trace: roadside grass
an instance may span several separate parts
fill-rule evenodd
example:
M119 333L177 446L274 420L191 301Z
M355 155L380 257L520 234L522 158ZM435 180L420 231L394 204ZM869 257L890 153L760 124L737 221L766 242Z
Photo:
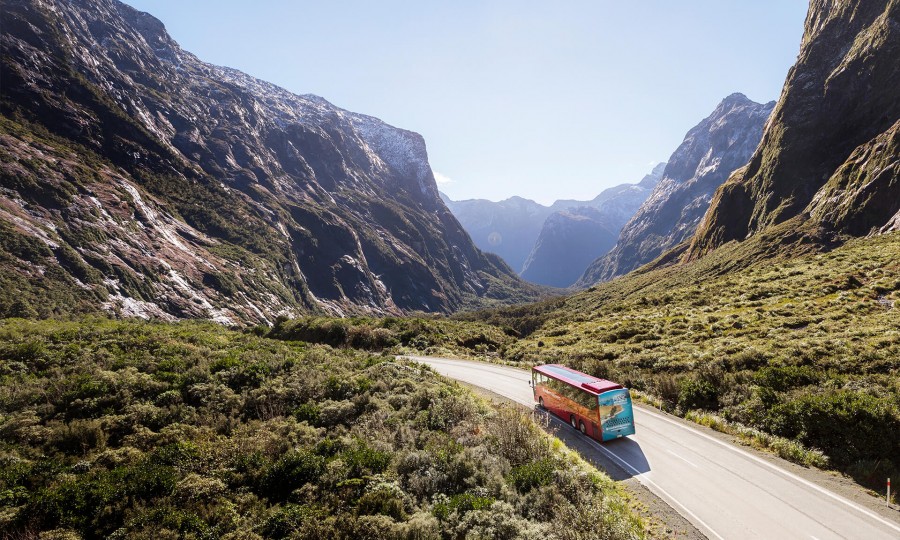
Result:
M828 457L820 450L806 448L796 441L776 436L726 420L714 414L691 410L684 415L685 419L723 433L731 435L757 449L770 451L784 459L808 467L814 467L825 469L829 467Z

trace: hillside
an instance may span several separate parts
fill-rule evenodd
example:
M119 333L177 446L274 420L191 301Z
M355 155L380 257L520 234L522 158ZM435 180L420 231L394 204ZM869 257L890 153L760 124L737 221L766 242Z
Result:
M0 314L48 315L100 310L118 315L163 318L210 318L225 323L273 321L277 315L309 312L397 314L415 310L448 312L465 307L535 298L537 293L494 256L481 254L440 199L422 137L371 117L343 110L314 95L300 96L240 72L202 62L172 40L159 20L114 0L13 0L3 2L0 113L0 227L3 231L0 286L16 295L0 299Z
M794 228L808 230L807 241L816 241L821 231L841 236L858 236L895 228L900 210L900 163L897 150L900 119L900 3L895 0L848 1L812 0L798 59L790 72L762 140L746 167L734 173L717 193L687 255L694 259L732 240L743 240L772 226L791 221Z
M506 360L525 363L562 362L661 398L664 407L684 414L691 410L713 411L725 418L823 451L831 466L850 473L863 484L878 486L884 477L900 473L900 438L883 436L900 430L900 232L852 241L828 253L812 253L797 257L772 257L742 269L740 261L760 247L733 243L689 264L630 274L563 300L465 316L519 332L524 338L494 345ZM789 444L784 442L785 458L804 460Z
M755 103L742 94L735 93L722 100L708 117L687 132L684 140L670 157L659 181L652 192L621 230L614 248L589 265L576 285L583 288L599 281L605 281L627 273L649 262L693 236L717 189L734 170L745 165L759 143L765 123L775 103L761 104Z
M423 367L396 361L392 357L261 338L204 323L159 324L88 319L73 323L0 320L0 361L3 393L0 402L0 538L195 538L392 539L493 538L498 539L581 538L583 534L612 539L643 538L643 525L629 510L620 487L543 433L530 417L508 408L497 409Z

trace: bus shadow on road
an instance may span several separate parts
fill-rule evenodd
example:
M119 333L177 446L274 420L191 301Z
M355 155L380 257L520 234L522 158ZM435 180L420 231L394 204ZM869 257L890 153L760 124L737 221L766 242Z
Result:
M574 429L570 425L549 412L535 408L534 413L535 420L546 430L561 440L571 449L575 450L587 461L596 467L602 469L615 481L622 481L650 471L651 467L638 443L634 440L626 437L603 443L596 441Z

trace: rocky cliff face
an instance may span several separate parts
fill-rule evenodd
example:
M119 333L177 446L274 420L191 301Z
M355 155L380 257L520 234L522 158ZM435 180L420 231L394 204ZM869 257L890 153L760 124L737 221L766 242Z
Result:
M621 184L605 190L590 201L568 200L558 200L548 207L527 199L515 197L498 202L477 199L473 200L453 201L444 199L450 209L480 249L500 255L513 269L524 271L526 262L531 256L538 240L546 228L566 223L573 216L563 217L547 222L551 215L582 207L589 207L599 210L604 216L605 226L618 231L641 205L661 178L665 163L660 163L637 184ZM561 230L547 233L549 237L557 237L565 232ZM596 246L587 246L590 252L599 254ZM538 261L545 251L537 252ZM549 280L558 284L560 278ZM542 284L552 284L545 281L536 281ZM567 264L556 259L558 265ZM604 245L603 241L598 239L598 245Z
M449 311L484 300L523 299L534 295L498 258L480 253L440 199L421 136L388 125L377 119L343 110L314 95L299 96L235 70L206 64L177 46L157 19L114 0L4 0L2 12L2 91L0 101L0 226L3 230L0 284L22 292L17 300L0 300L0 311L34 310L47 315L73 305L88 311L97 306L126 315L171 317L207 317L226 322L271 320L276 314L306 311L396 313L410 310Z
M556 212L548 217L534 246L525 264L521 276L531 282L558 287L568 287L576 281L590 262L613 247L616 241L618 228L603 211L596 208L584 206Z
M709 116L688 132L683 142L671 156L659 182L652 193L621 231L615 247L608 253L591 264L576 285L584 287L624 274L652 260L692 236L705 213L716 190L734 170L746 164L759 143L765 123L775 104L756 104L741 94L734 94L724 99Z
M792 220L828 234L859 235L895 227L900 206L900 190L897 135L900 104L900 4L896 0L812 0L798 59L788 76L780 98L760 144L746 168L737 171L718 192L692 243L687 258L696 258L728 241L745 239L769 227Z

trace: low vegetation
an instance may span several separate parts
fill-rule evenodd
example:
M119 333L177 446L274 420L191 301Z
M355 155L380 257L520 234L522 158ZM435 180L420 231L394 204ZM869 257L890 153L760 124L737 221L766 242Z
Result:
M747 247L739 244L726 247L690 265L634 274L592 288L551 308L546 304L465 315L465 320L515 328L522 320L539 321L537 328L502 349L502 360L522 364L561 362L592 374L620 381L651 396L666 410L695 417L800 463L832 467L848 473L865 485L882 489L885 477L900 478L900 331L900 233L851 242L835 251L771 259L743 269L733 267Z
M392 356L268 338L204 323L161 324L94 319L66 322L7 319L0 324L0 538L295 538L300 539L641 538L643 525L630 513L615 483L581 461L514 409L494 408L421 366L396 361ZM283 326L277 331L295 337L320 325L311 321ZM402 341L404 322L385 328Z
M341 348L353 348L371 351L416 352L432 355L454 355L500 357L516 340L517 331L509 327L503 328L476 322L457 321L435 316L426 316L403 318L391 317L379 318L365 317L337 318L309 316L291 320L279 319L272 330L261 326L255 330L259 334L278 339L323 344Z

